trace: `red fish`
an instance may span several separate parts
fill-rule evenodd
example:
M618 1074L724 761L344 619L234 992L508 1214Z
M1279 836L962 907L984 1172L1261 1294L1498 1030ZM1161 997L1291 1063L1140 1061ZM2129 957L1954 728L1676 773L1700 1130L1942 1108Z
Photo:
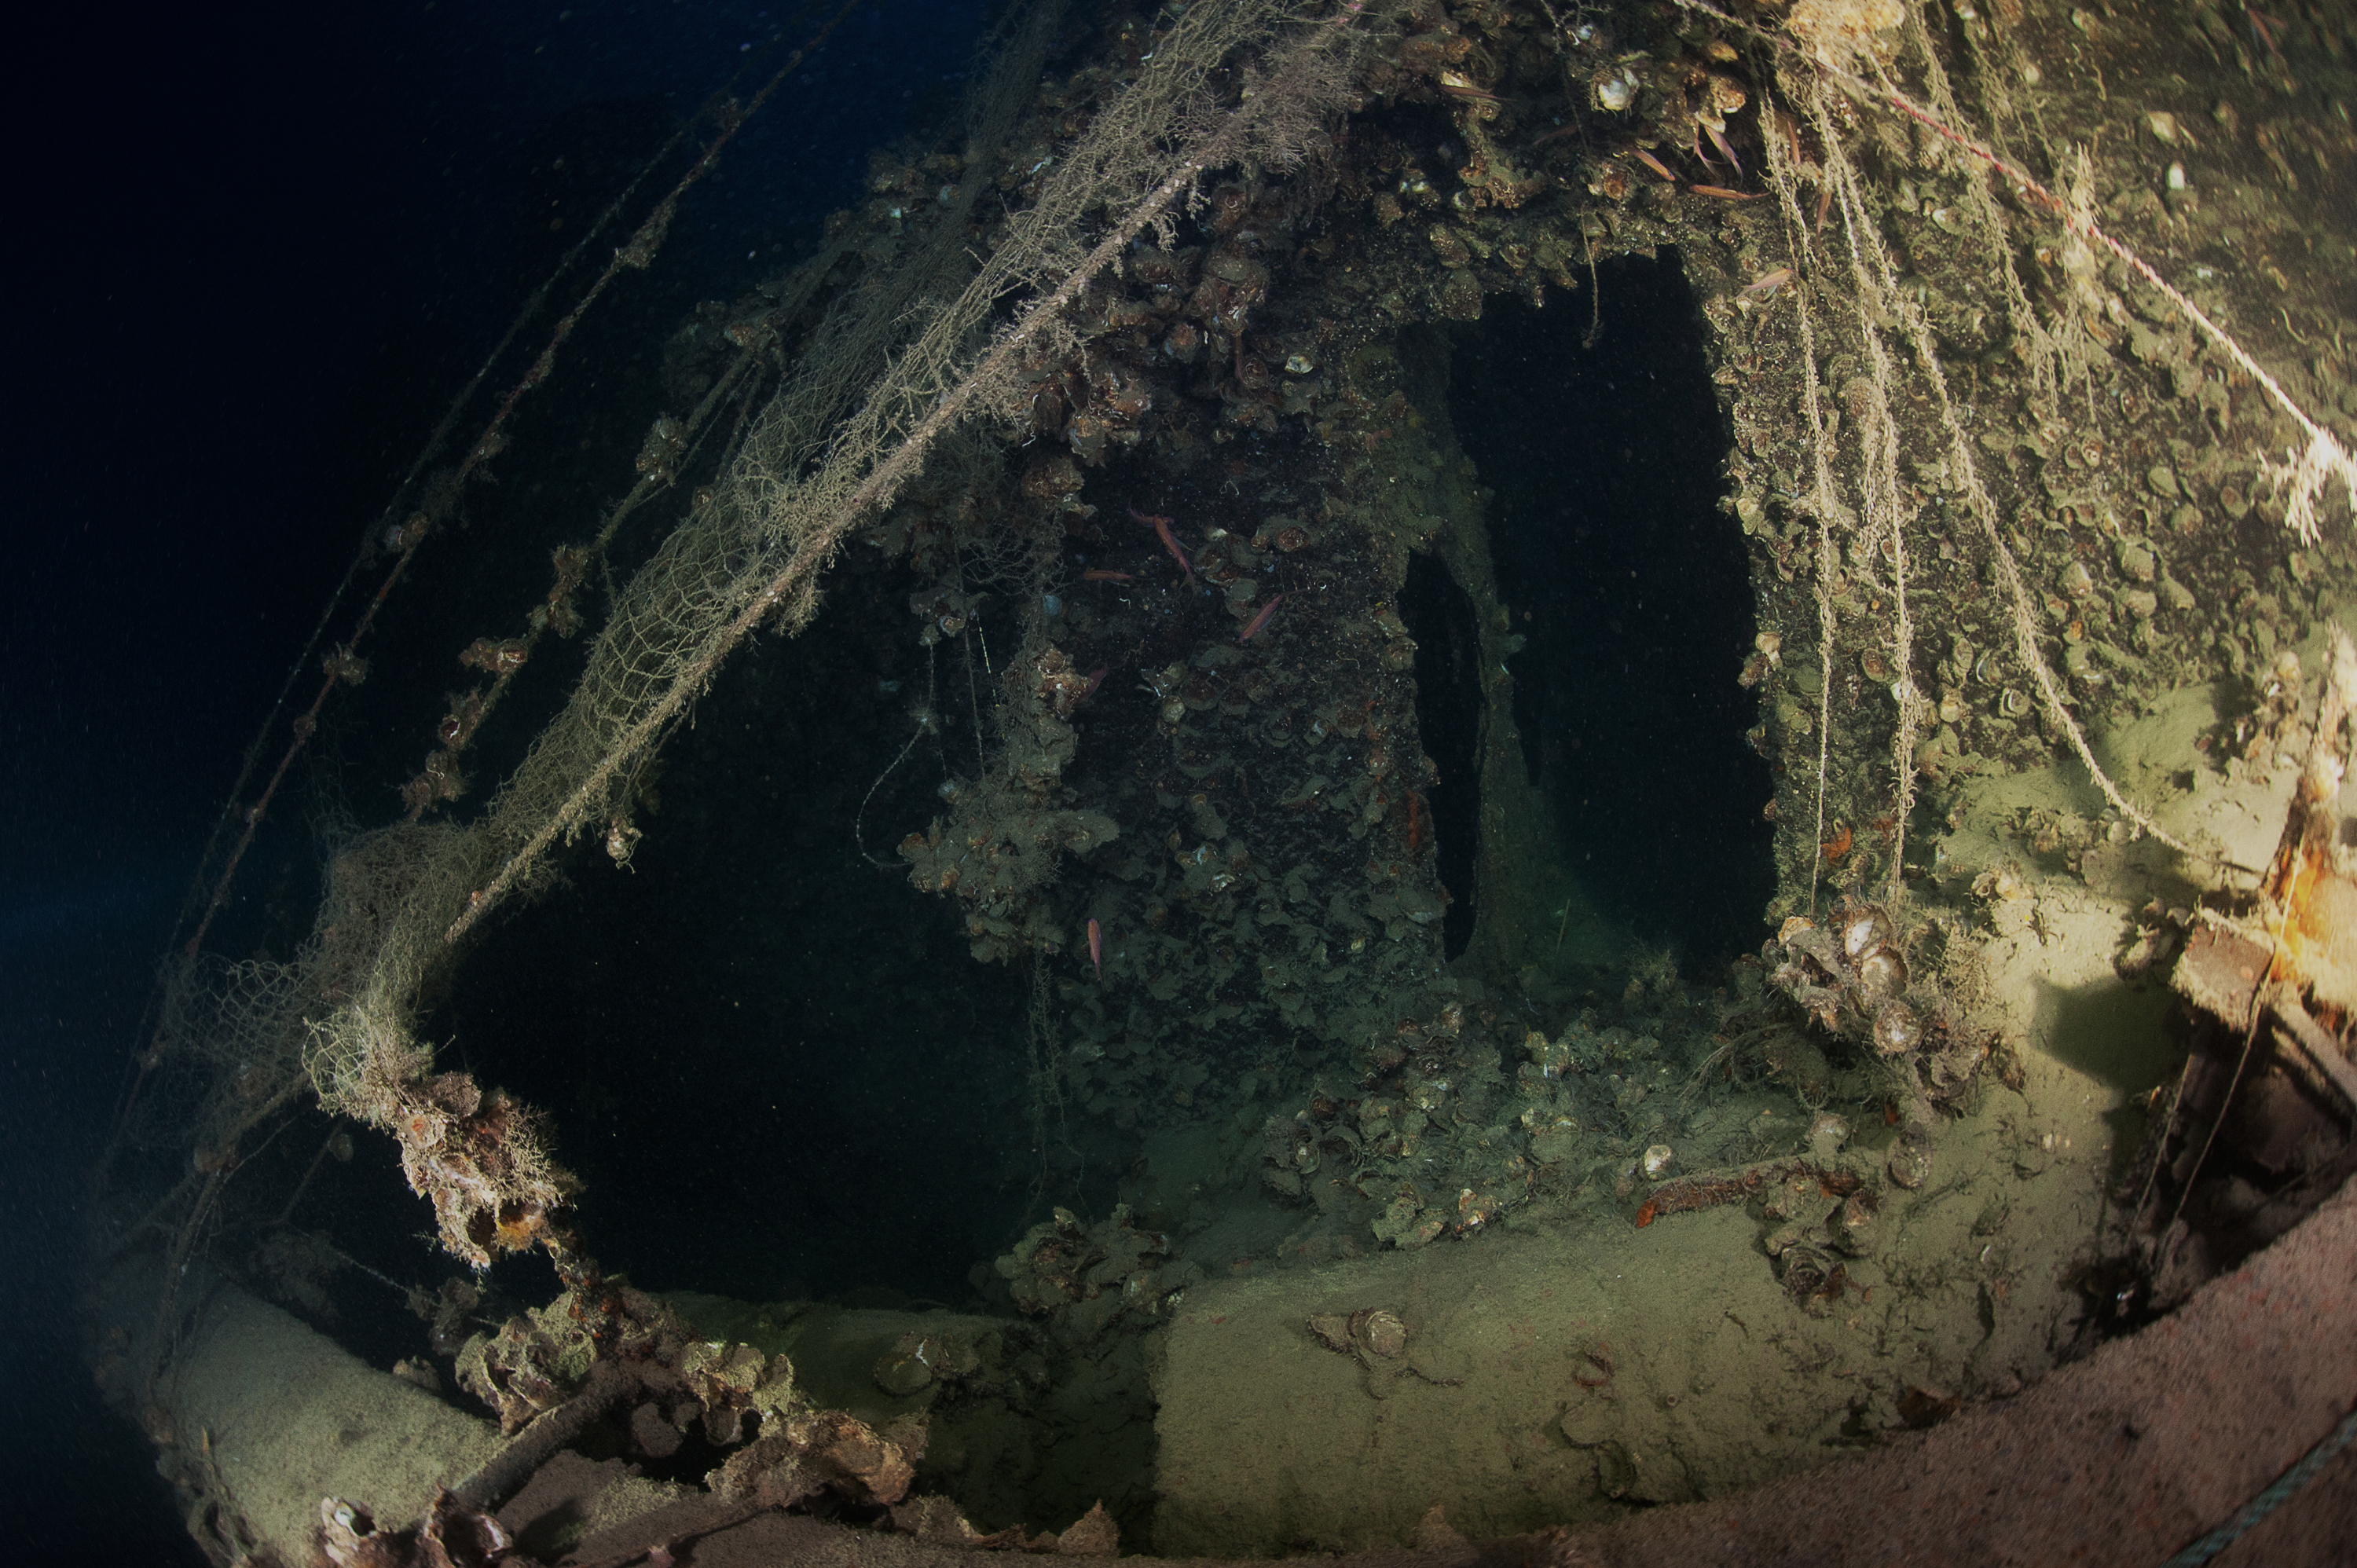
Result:
M1092 917L1087 921L1087 938L1091 960L1098 976L1102 979L1102 931L1098 920Z
M1266 627L1285 596L1280 594L1274 596L1260 608L1242 630L1237 640L1240 645L1249 642Z
M1138 513L1133 507L1129 514L1135 520L1151 525L1167 549L1181 566L1188 584L1191 589L1196 581L1191 564L1171 531L1169 517Z

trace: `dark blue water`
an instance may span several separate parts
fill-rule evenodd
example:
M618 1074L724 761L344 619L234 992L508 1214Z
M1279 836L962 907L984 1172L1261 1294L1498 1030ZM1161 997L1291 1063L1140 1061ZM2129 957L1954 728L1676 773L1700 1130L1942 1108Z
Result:
M774 70L773 39L803 38L835 7L576 3L68 10L19 35L11 94L6 564L0 585L0 1407L14 1556L51 1564L197 1562L140 1438L98 1408L71 1329L81 1199L176 908L246 744L357 541L433 421L532 286L625 177L734 72ZM856 6L688 203L656 274L632 275L610 307L651 321L777 270L856 188L866 154L955 95L983 22L981 0L905 0ZM274 824L242 886L256 901L317 875L304 828Z

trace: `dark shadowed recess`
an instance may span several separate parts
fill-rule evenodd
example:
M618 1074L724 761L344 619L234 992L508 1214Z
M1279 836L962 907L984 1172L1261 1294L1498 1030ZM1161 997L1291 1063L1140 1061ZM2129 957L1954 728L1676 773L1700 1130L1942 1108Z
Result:
M1043 1171L1060 1194L1078 1183L1061 1140L1043 1154L1032 1142L1026 1039L1028 972L974 961L956 907L916 892L891 847L936 815L945 745L973 765L967 715L951 707L868 794L912 737L928 686L925 653L907 633L904 584L848 584L808 633L749 646L671 745L629 870L587 842L565 865L571 886L511 918L466 960L435 1024L451 1065L466 1065L550 1112L558 1158L586 1182L578 1210L588 1251L652 1289L693 1288L753 1299L883 1292L957 1304L972 1295L967 1273L1019 1234ZM844 564L845 578L899 571L864 553ZM939 673L944 688L965 681L951 652Z
M1755 699L1735 679L1756 635L1745 555L1737 521L1719 507L1726 433L1708 379L1700 313L1674 253L1654 261L1629 256L1600 263L1601 331L1593 331L1588 290L1538 309L1517 298L1492 300L1480 320L1453 329L1449 404L1461 443L1495 494L1490 517L1495 571L1526 646L1512 661L1516 713L1532 776L1555 809L1572 862L1609 909L1647 940L1673 943L1692 973L1759 945L1772 880L1769 768L1743 738L1758 719Z
M1480 774L1483 700L1478 631L1472 602L1437 557L1419 553L1411 557L1398 608L1415 642L1415 703L1423 747L1438 771L1426 800L1438 875L1451 900L1443 917L1444 956L1452 961L1463 953L1475 929L1478 891L1475 872L1480 830Z

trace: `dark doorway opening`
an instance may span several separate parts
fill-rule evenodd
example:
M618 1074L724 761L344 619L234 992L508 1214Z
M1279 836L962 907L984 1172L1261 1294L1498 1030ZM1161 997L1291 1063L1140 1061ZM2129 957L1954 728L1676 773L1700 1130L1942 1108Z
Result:
M1738 524L1721 507L1720 457L1728 441L1708 377L1701 315L1674 256L1656 261L1627 256L1598 264L1602 329L1591 332L1590 300L1579 297L1543 310L1513 297L1492 301L1479 322L1453 329L1449 406L1462 445L1496 496L1490 515L1494 567L1525 647L1512 660L1516 714L1532 778L1550 800L1570 855L1596 899L1644 940L1672 943L1691 971L1757 948L1773 884L1768 766L1745 742L1757 703L1735 679L1756 635L1746 557Z
M1471 940L1477 915L1476 858L1480 834L1480 779L1483 700L1478 628L1472 601L1437 557L1412 554L1400 601L1400 612L1415 643L1415 704L1423 747L1438 771L1426 804L1434 835L1437 875L1451 901L1443 917L1444 955L1451 961L1462 955Z

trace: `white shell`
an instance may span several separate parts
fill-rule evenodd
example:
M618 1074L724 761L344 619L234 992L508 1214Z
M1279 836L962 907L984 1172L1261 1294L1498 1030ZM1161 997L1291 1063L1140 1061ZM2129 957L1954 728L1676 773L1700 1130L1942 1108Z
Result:
M1854 910L1844 921L1841 932L1845 955L1853 961L1889 940L1889 928L1879 910L1869 907Z
M1858 988L1865 1000L1870 1004L1893 996L1905 989L1908 979L1907 966L1898 953L1888 947L1876 947L1858 961Z
M1642 1156L1641 1166L1646 1179L1658 1180L1666 1176L1676 1166L1675 1153L1667 1144L1655 1144L1647 1148Z
M1893 1000L1883 1006L1873 1020L1872 1037L1877 1050L1885 1056L1899 1056L1912 1050L1921 1042L1922 1026L1914 1012L1904 1001Z

